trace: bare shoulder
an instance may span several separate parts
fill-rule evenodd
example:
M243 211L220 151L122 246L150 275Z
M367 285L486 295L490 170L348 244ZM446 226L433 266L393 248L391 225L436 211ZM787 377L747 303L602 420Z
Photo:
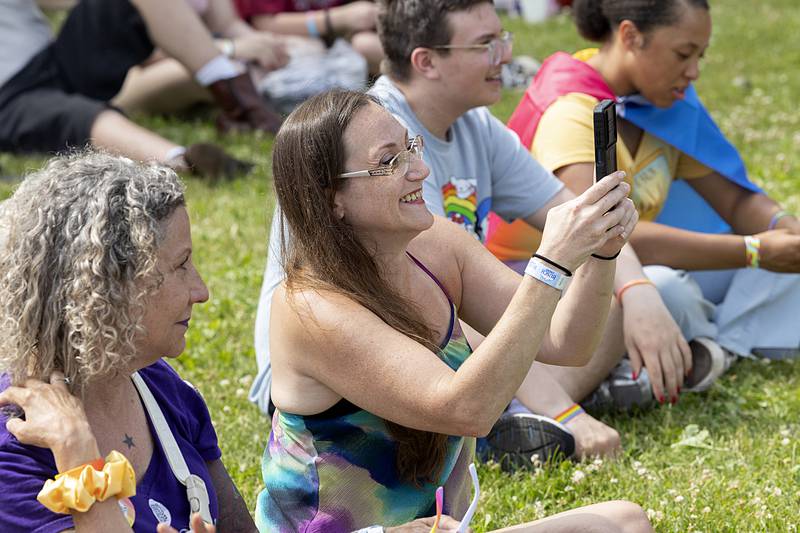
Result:
M301 359L292 358L296 361L307 360L308 354L336 352L336 346L346 346L348 337L362 335L366 331L378 333L384 328L389 328L379 317L362 305L347 296L328 290L308 289L288 290L284 282L277 287L273 296L270 329L271 341L286 348L275 353L280 358L279 352L289 354L300 350L305 356Z
M461 226L443 217L435 216L432 227L415 238L408 249L436 274L445 285L450 293L455 296L461 293L463 275L469 265L480 259L491 255L477 238Z
M276 323L281 325L280 330L287 330L291 335L298 327L304 336L310 333L314 334L316 330L326 330L348 320L365 313L372 314L361 305L350 298L334 291L308 288L293 290L289 291L284 282L277 287L273 296L272 305L272 314L276 316Z

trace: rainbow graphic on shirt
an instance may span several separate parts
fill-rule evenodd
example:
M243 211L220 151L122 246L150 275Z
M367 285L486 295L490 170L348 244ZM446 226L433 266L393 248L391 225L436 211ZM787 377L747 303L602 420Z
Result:
M441 189L443 206L445 217L453 222L462 226L480 240L484 238L483 221L491 208L491 198L487 198L478 204L477 178L462 178L452 177Z

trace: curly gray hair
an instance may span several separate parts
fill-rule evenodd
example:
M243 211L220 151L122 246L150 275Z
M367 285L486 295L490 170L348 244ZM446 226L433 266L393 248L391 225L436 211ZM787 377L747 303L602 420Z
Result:
M15 385L32 378L47 380L53 370L62 370L75 390L80 390L93 379L126 368L135 354L134 339L140 331L145 299L162 281L156 267L157 250L162 236L161 223L184 203L184 187L171 169L154 164L139 164L126 158L99 152L81 152L53 158L39 171L27 176L13 195L3 206L0 222L6 232L0 258L0 371L7 373Z

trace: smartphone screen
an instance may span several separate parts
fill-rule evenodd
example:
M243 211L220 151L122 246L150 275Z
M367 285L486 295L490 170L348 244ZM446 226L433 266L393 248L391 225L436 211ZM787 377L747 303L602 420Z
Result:
M594 108L593 115L595 154L596 180L599 180L617 170L616 146L617 136L615 100L607 99L598 103Z

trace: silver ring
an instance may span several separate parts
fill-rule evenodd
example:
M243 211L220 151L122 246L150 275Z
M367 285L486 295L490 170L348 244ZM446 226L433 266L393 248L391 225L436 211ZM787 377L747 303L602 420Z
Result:
M62 377L64 378L56 378L55 382L62 382L67 385L70 385L71 383L71 382L70 378L66 377Z

